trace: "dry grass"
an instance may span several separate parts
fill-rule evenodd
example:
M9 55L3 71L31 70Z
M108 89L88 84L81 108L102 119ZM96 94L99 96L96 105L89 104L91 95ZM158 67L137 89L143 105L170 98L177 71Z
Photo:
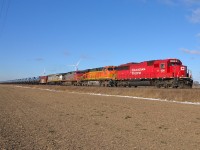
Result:
M155 98L162 99L179 101L184 102L184 101L193 102L200 102L200 89L192 88L194 89L159 89L150 87L148 88L142 88L144 87L138 88L119 88L113 87L92 87L72 86L64 86L46 85L23 85L37 88L51 89L64 91L73 92L93 93L108 94L114 95L131 96L140 97L151 98Z

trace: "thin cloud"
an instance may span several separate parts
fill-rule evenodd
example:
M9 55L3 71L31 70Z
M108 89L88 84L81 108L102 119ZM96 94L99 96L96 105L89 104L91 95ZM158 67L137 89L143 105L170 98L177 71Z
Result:
M64 51L63 54L65 56L69 56L70 54L70 52L68 51Z
M167 5L173 5L177 4L178 1L176 0L159 0L157 1Z
M44 61L44 58L35 58L35 61L39 62Z
M189 11L190 11L191 14L186 16L187 19L192 23L200 23L200 0L156 0L159 2L165 5L172 6L180 6Z
M200 1L198 0L158 0L156 1L160 2L164 4L171 5L184 5L191 6L200 4Z
M193 23L200 23L200 8L198 8L192 11L192 15L187 18Z
M191 50L183 48L181 48L181 52L182 51L186 53L196 55L200 55L200 51L196 50Z
M197 36L195 37L200 37L200 33L199 33L195 35Z
M81 54L80 58L83 59L89 60L90 59L94 59L88 55L82 54Z
M193 5L200 4L200 1L198 0L184 0L185 3L189 5Z
M139 0L140 2L145 3L149 0Z

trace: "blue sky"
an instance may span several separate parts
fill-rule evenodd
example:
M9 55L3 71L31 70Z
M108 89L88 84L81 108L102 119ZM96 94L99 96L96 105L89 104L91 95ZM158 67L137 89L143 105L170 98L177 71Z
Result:
M74 67L68 66L76 63L81 59L78 69L82 69L98 67L109 65L118 65L129 62L139 62L147 60L171 58L178 58L192 70L194 80L200 80L200 0L0 0L0 81L18 78L30 77L42 75L45 67L46 74L74 71Z

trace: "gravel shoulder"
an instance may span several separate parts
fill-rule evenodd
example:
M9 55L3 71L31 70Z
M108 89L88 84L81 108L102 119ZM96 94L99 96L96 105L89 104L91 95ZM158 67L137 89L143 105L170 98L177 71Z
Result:
M137 99L120 98L71 93L68 91L74 91L76 87L65 89L57 87L61 92L46 91L38 89L26 88L21 88L10 85L0 85L0 149L85 149L83 150L92 149L131 149L189 149L199 149L200 145L200 106L161 102L157 101L148 101ZM101 89L92 88L88 89L83 88L78 90L84 92L95 92L102 92ZM117 94L124 94L122 89L117 91L108 89L104 89L106 93Z
M200 103L200 89L196 88L190 89L167 89L163 88L157 89L159 88L148 87L144 88L144 87L135 88L131 88L125 87L127 88L121 87L122 88L116 87L97 87L73 86L64 86L46 85L17 85L19 86L44 89L49 89L62 91L73 92L91 93L108 94L114 95L131 96L139 97L152 98L166 100L170 101L174 101L185 102L185 101L190 102L196 102Z

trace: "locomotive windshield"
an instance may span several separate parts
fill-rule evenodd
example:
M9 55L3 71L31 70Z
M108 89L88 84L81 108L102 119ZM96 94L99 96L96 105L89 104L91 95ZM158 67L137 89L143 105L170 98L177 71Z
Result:
M178 66L182 65L182 64L180 60L170 60L168 65L171 66Z
M129 70L130 68L130 66L120 66L115 69L119 71L124 70Z
M114 67L110 68L107 69L110 71L116 70L116 68Z

